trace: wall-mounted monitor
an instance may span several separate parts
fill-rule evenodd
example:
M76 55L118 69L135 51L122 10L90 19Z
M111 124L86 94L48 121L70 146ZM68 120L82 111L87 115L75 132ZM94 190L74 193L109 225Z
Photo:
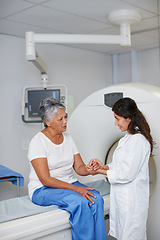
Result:
M67 109L67 91L65 86L48 86L47 89L43 89L42 87L28 87L24 88L22 106L22 118L24 122L29 123L33 123L42 122L38 110L40 103L42 100L48 97L52 97L55 98L64 104Z
M28 90L28 117L31 118L40 117L38 110L40 102L44 99L48 97L52 97L55 98L60 101L60 89L46 89L44 90Z

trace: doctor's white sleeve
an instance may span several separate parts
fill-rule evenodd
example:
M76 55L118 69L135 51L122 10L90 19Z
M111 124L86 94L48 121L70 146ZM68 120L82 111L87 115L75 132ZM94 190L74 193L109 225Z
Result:
M111 184L120 183L126 183L130 182L134 180L141 170L143 164L148 164L148 162L150 154L150 145L143 135L139 134L135 134L131 136L129 140L124 143L122 147L116 150L114 159L114 163L112 163L111 168L107 171L107 175L108 179Z

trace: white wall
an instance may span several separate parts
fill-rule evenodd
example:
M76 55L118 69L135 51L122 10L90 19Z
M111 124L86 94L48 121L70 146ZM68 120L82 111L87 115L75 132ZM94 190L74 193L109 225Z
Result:
M138 63L139 81L141 81L141 82L153 85L160 87L160 49L154 49L150 50L141 52L141 54L138 54L138 58L137 61Z
M41 85L40 74L33 64L26 61L25 58L25 40L18 38L4 35L0 35L1 50L0 59L0 75L1 79L0 96L1 110L0 127L0 164L20 173L24 176L25 182L25 186L21 188L21 196L26 195L27 193L27 189L29 170L29 166L27 158L27 151L23 150L22 147L23 141L29 141L41 128L41 124L26 124L21 119L21 110L22 92L24 87L30 85ZM68 89L68 93L74 97L75 107L86 97L95 91L108 86L112 84L112 63L111 56L104 54L81 50L74 48L67 47L56 45L42 45L44 44L36 46L39 53L48 66L49 72L49 84L65 84ZM0 184L0 200L16 197L16 188L12 183L4 182Z
M134 56L132 59L132 54L126 53L128 54L123 54L119 55L119 80L118 78L119 83L136 82L140 82L160 87L160 56L159 49L152 49L146 51L134 52ZM135 71L137 70L137 72L132 73L132 68L134 72Z
M104 54L97 53L89 51L79 50L75 48L71 48L53 44L48 47L50 45L42 44L37 46L38 51L48 65L49 73L49 82L56 83L61 83L67 85L68 90L68 94L73 95L75 103L75 107L85 98L90 94L102 88L112 84L112 77L111 56Z

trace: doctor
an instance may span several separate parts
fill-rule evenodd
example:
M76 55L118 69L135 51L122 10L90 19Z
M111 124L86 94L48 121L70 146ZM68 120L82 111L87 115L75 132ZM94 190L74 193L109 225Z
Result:
M109 234L119 240L146 240L146 225L149 203L149 175L148 162L153 149L153 140L150 132L150 128L145 118L142 113L138 108L134 100L130 98L122 98L115 103L112 109L114 113L115 123L122 132L127 132L124 137L121 138L113 155L112 163L107 165L103 165L100 160L95 159L90 161L88 168L95 170L95 173L100 173L106 175L111 185L110 196L110 229Z

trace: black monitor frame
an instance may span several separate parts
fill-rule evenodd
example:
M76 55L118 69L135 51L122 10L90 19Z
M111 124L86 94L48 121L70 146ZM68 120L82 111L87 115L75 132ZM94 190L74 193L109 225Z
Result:
M60 101L60 89L44 89L42 90L28 90L28 97L27 95L28 99L28 117L31 118L39 118L40 116L38 110L40 102L44 99L48 97L52 97L55 98Z
M67 87L64 85L48 85L46 89L40 86L28 86L24 87L23 91L22 106L22 120L26 123L42 123L42 121L38 111L39 105L42 100L48 97L53 97L60 101L66 108L66 113L67 111L68 102L67 97Z

